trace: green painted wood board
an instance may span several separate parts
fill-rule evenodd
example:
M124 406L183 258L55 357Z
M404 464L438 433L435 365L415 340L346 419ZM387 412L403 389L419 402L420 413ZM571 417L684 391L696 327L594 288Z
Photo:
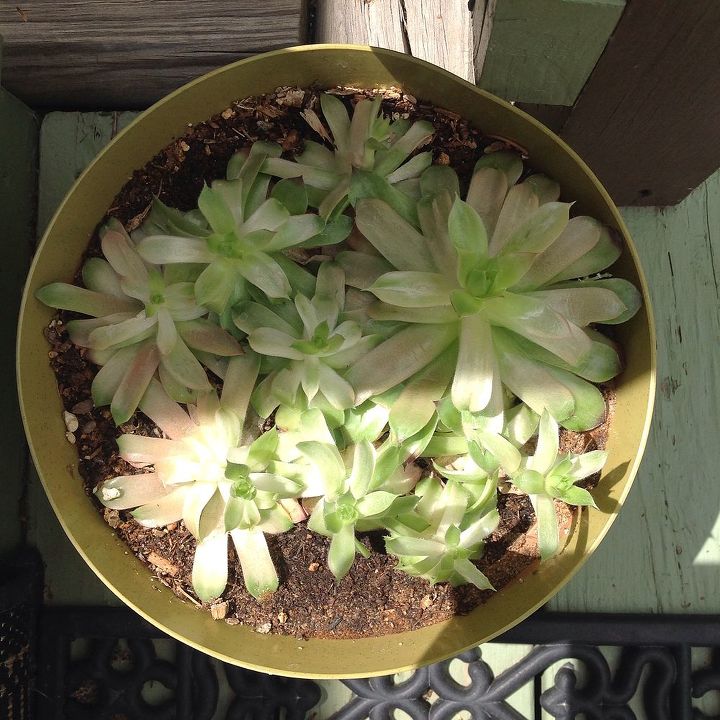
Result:
M31 257L35 226L37 171L38 120L35 114L9 93L0 87L0 219L2 228L3 252L0 268L0 305L3 309L1 325L3 342L0 357L0 374L7 380L5 392L0 395L0 415L4 429L0 436L0 455L3 459L3 472L0 495L5 514L0 526L0 553L12 551L22 540L22 514L23 479L27 463L27 452L14 385L10 380L15 374L15 358L14 353L17 318L22 288Z
M637 245L648 278L658 332L658 396L647 450L638 477L620 516L594 556L550 605L553 610L673 613L716 613L720 611L720 442L720 414L717 407L720 387L720 176L718 171L679 205L669 208L627 208L622 211Z
M478 83L483 88L509 100L556 105L572 105L582 89L607 43L624 9L625 0L497 0L494 19L486 57Z

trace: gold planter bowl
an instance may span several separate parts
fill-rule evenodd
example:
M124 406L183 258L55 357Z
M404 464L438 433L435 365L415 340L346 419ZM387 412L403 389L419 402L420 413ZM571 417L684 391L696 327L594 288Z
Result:
M319 678L343 678L390 674L444 659L494 637L525 618L558 591L586 561L610 527L624 501L637 470L647 438L655 387L655 339L646 283L634 247L616 207L602 186L578 156L549 130L523 112L447 72L404 54L358 46L316 45L277 51L234 63L186 85L153 106L116 137L79 178L53 218L37 252L25 290L20 318L17 369L23 419L34 461L55 512L74 545L99 578L127 604L169 635L227 662L270 673ZM419 98L459 113L487 133L511 139L527 149L532 166L558 180L577 213L588 213L620 231L625 240L625 253L612 270L641 288L645 305L631 322L618 327L627 365L617 384L617 408L608 443L609 459L597 492L599 508L584 512L564 552L519 583L512 584L470 614L410 632L355 640L301 640L291 637L258 634L249 628L217 622L158 583L151 583L148 571L113 534L83 490L76 449L66 441L61 404L47 356L48 347L42 333L54 313L34 298L36 289L55 280L72 281L90 236L122 186L161 149L186 131L188 123L198 123L225 109L234 100L271 91L281 85L329 87L342 84L364 87L397 86Z

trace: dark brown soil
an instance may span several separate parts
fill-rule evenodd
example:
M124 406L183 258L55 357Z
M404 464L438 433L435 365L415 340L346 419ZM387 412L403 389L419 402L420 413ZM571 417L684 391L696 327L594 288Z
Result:
M454 588L444 583L434 585L396 570L394 559L384 554L382 538L372 533L362 539L374 551L368 559L358 556L350 572L338 585L326 565L328 540L311 532L302 524L284 535L266 536L280 577L280 590L262 601L255 600L245 589L234 552L229 550L230 574L227 592L210 608L213 616L230 624L245 623L261 633L274 632L305 637L358 637L411 630L469 612L493 594L468 585ZM321 141L300 113L317 105L317 92L285 88L269 96L237 102L207 122L194 126L135 174L118 195L107 215L119 218L130 231L141 225L155 194L167 204L185 210L194 208L203 183L223 176L227 162L234 152L258 139L278 140L289 156L302 149L302 136ZM108 408L93 408L89 389L97 368L86 359L85 350L70 343L63 325L72 315L62 312L47 330L50 362L56 374L69 425L67 440L77 446L81 474L88 494L104 478L138 472L118 456L115 438L123 432L158 435L162 434L140 411L125 425L115 428ZM196 541L181 522L153 531L139 526L128 513L98 508L109 524L151 570L154 577L187 601L201 605L193 593L190 577ZM497 589L536 568L538 556L532 507L525 496L502 493L499 498L500 527L488 540L483 558L477 564ZM432 120L437 130L430 146L437 164L452 164L466 185L475 162L486 147L499 148L503 142L487 138L454 113L427 106L400 92L388 91L383 102L385 113ZM614 403L612 390L605 390L610 416L600 427L587 433L562 432L561 449L576 452L604 447ZM569 534L575 511L558 501L556 505L564 535ZM337 92L350 105L367 93L349 89ZM87 254L98 254L98 236L93 237Z

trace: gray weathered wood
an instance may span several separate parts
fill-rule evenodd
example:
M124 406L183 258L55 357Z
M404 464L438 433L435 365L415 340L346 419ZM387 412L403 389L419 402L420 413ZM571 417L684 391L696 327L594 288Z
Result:
M5 87L32 106L86 108L143 108L188 81L215 68L252 54L302 43L306 34L306 0L201 0L24 0L0 0L0 32L4 38L3 80Z
M474 76L471 15L467 3L454 0L348 0L318 0L315 37L316 42L324 42L366 44L408 53L438 65L468 80L472 80Z

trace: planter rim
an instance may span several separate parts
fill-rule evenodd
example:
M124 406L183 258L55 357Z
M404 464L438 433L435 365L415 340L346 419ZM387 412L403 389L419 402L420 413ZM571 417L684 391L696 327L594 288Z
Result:
M18 391L22 418L33 462L40 469L44 449L36 436L37 415L32 409L31 391L34 375L27 367L26 358L36 327L29 329L24 321L30 305L37 302L33 295L33 281L43 261L43 255L72 199L98 167L105 163L107 155L150 117L193 88L237 69L271 58L310 57L325 54L337 55L347 53L371 54L393 66L401 60L420 73L432 73L441 78L445 84L453 84L521 119L559 147L591 182L622 236L642 293L648 342L646 363L643 369L641 384L647 391L647 402L640 410L644 417L635 455L624 470L626 479L622 491L617 497L617 507L622 506L640 466L650 429L656 384L656 332L648 286L636 249L621 215L603 186L579 156L563 141L537 120L509 103L428 62L393 51L360 45L320 44L296 46L261 54L221 67L186 84L163 98L143 112L107 145L76 180L53 216L38 246L29 271L22 298L19 319L16 361ZM277 662L262 663L231 655L184 635L178 624L148 611L109 579L92 554L77 537L80 519L70 512L47 476L38 470L44 489L65 532L82 557L103 582L126 604L167 634L223 661L258 671L304 678L335 679L393 674L449 658L482 642L490 640L526 618L570 580L596 548L608 531L616 516L616 512L605 513L604 524L584 546L582 557L552 584L541 600L517 615L512 621L482 637L468 638L450 648L440 642L437 649L428 653L418 652L411 657L400 648L421 630L370 638L396 647L401 660L385 660L376 668L336 670L338 655L357 652L366 640L277 640ZM290 668L282 655L289 647L288 642L300 649L321 644L330 655L322 670L304 670L301 663ZM249 631L253 637L249 639L259 643L288 636L261 636ZM492 600L465 617L494 606ZM457 617L431 627L444 628L450 623L458 621ZM223 630L229 633L237 628L224 626ZM220 110L210 108L208 116ZM441 631L432 636L439 641ZM240 87L238 99L244 95ZM97 513L88 500L88 507ZM398 85L406 81L398 78Z

